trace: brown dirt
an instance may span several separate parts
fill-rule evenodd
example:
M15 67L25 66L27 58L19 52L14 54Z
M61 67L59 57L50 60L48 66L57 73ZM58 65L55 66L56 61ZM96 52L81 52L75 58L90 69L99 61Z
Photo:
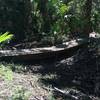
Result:
M24 75L26 74L16 73L14 71L13 76L13 80L8 82L4 80L1 78L0 79L0 100L8 100L8 98L9 98L13 95L16 90L16 89L20 88L25 89L25 91L30 93L30 97L29 95L28 100L33 100L35 99L31 99L35 97L42 98L40 97L45 97L47 98L49 96L50 92L42 88L43 86L39 80L39 78L42 76L38 74L39 75L33 74L34 75L30 74L28 74Z

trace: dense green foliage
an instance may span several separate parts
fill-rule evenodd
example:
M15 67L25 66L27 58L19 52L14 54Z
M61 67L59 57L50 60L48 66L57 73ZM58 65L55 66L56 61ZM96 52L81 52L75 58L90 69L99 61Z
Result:
M10 31L11 32L15 34L15 38L17 41L26 40L30 41L39 40L44 40L46 39L51 41L54 43L58 41L66 40L65 36L66 38L69 34L76 35L78 32L79 34L80 35L86 33L92 32L93 31L100 32L100 1L98 0L7 0L0 0L0 32Z

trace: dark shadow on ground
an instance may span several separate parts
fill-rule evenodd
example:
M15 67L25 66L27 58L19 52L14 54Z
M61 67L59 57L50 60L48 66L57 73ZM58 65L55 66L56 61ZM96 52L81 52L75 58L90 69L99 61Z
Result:
M24 73L28 72L32 72L34 74L41 74L42 76L40 80L43 84L48 86L49 85L54 87L63 88L75 88L82 91L83 92L87 94L99 95L100 93L100 86L95 85L98 83L100 83L100 67L99 69L100 63L100 58L93 55L93 53L85 51L81 51L81 50L77 52L77 54L69 58L60 59L60 60L55 59L51 58L53 59L36 60L35 60L31 62L23 62L22 65L22 70ZM14 67L11 69L14 71L16 71L16 68Z
M79 54L79 55L68 58L58 61L50 59L48 60L37 62L38 63L36 67L35 65L36 70L34 70L34 65L33 67L30 65L31 68L30 68L32 72L36 74L39 73L43 76L41 79L40 79L43 84L48 85L52 85L53 87L66 88L76 88L87 94L91 94L98 95L100 94L100 86L97 86L97 83L100 83L100 67L99 69L100 64L99 62L100 60L94 56L89 52L82 52L80 53ZM50 77L45 77L48 76ZM77 58L78 56L78 60Z

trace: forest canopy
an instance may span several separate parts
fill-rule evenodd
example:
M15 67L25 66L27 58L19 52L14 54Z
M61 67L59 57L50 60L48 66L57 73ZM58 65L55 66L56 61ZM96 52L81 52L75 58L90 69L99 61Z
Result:
M88 35L89 33L94 31L99 33L100 31L100 0L0 0L0 32L4 32L8 31L14 34L15 38L13 38L17 41L24 41L22 40L32 41L36 40L39 41L43 39L45 40L45 38L50 39L50 41L54 41L54 42L58 41L63 41L69 34L73 36L77 36L77 33L79 36L83 34Z

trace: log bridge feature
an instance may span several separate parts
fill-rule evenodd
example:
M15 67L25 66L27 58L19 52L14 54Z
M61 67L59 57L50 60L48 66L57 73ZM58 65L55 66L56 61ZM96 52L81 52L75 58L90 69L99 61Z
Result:
M66 57L66 58L71 56L80 48L84 46L82 45L85 45L89 42L84 41L84 39L78 39L76 40L72 40L68 42L61 44L60 44L56 46L47 47L39 48L25 49L21 49L17 50L19 49L11 50L0 50L0 58L1 62L3 60L7 60L7 61L11 60L16 61L29 61L41 59L45 59L49 58L53 59L51 58L55 59L53 58L57 59L61 58Z

